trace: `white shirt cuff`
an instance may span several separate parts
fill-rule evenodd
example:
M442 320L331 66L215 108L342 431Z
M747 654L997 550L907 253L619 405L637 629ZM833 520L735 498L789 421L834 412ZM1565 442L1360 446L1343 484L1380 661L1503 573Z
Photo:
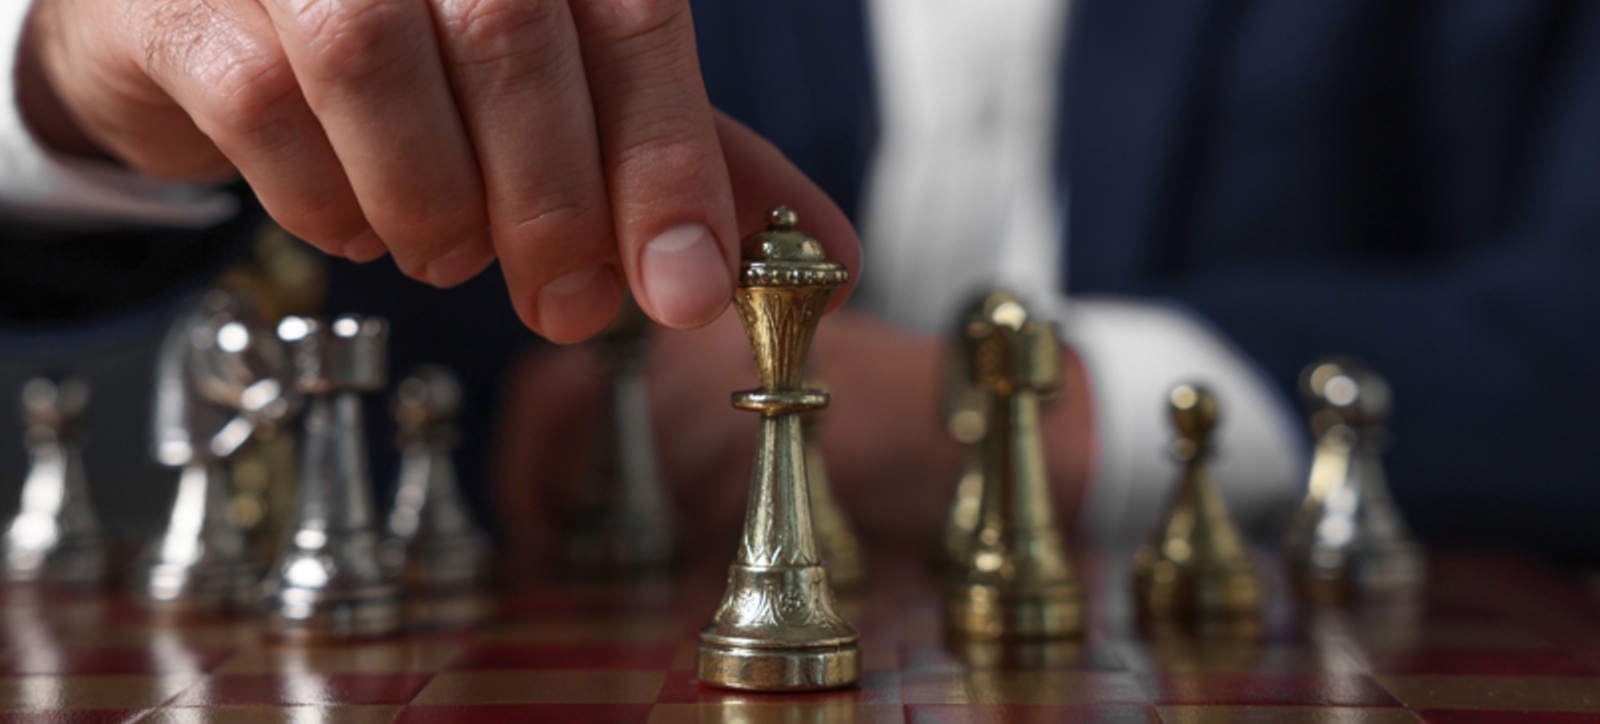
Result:
M1178 469L1167 451L1174 434L1164 402L1171 386L1185 382L1203 383L1217 395L1220 411L1216 433L1217 449L1211 471L1236 521L1244 528L1259 528L1289 510L1303 490L1307 449L1300 420L1280 393L1252 362L1200 318L1182 307L1121 298L1073 296L1065 308L1063 331L1085 363L1095 395L1100 441L1098 468L1084 510L1084 526L1098 546L1121 550L1141 543L1158 521L1177 482Z
M111 164L67 157L44 148L22 119L16 93L18 49L32 0L8 0L0 3L0 214L72 229L97 229L129 224L184 227L204 227L224 221L237 212L237 198L217 186L165 182Z

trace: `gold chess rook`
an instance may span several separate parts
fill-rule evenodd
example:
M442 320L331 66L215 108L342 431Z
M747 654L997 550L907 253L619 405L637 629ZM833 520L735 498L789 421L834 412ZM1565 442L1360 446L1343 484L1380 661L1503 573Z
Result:
M787 691L838 688L858 683L861 672L859 637L854 627L835 611L835 598L819 553L812 516L801 413L827 406L828 394L804 388L805 367L812 336L832 293L849 278L843 265L827 260L817 239L796 230L796 215L785 206L770 210L767 228L745 239L735 301L754 350L761 388L733 394L734 407L761 413L757 452L743 533L722 602L700 637L697 677L710 686L759 691Z

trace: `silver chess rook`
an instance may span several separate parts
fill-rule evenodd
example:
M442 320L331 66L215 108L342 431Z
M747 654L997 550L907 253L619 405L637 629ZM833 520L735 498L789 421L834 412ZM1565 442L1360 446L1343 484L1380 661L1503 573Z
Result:
M325 320L290 316L281 321L278 332L290 352L295 387L305 396L298 498L279 562L266 583L271 602L268 631L289 638L351 638L380 636L395 633L402 623L397 586L386 576L380 562L364 426L361 395L382 389L387 381L387 324L383 319L346 316Z
M37 378L25 383L22 392L22 414L27 427L25 440L31 464L22 488L20 509L7 527L3 538L4 572L7 581L84 585L100 582L106 572L107 552L102 529L89 500L81 452L84 415L89 402L88 386L75 378L56 379Z
M1403 599L1419 592L1426 575L1425 556L1391 498L1379 453L1386 447L1391 394L1383 378L1360 361L1349 358L1329 358L1315 362L1303 371L1300 388L1316 444L1307 495L1286 536L1287 555L1298 590L1312 601L1338 602L1353 598Z
M432 593L452 593L469 591L488 576L491 548L487 535L478 527L461 495L451 454L460 436L455 425L462 403L462 389L457 375L441 365L422 365L399 385L391 405L398 430L397 442L402 452L399 481L381 553L385 568L410 590Z
M741 245L742 259L735 301L754 350L761 388L733 394L734 407L761 413L757 453L742 536L721 604L701 634L697 666L698 680L710 686L759 691L789 691L837 688L856 684L862 675L858 632L835 609L835 597L819 554L809 497L802 413L825 407L828 394L804 388L805 366L813 334L832 293L849 278L842 265L827 259L818 240L797 230L795 213L784 206L771 209L766 230L747 237Z
M287 384L288 364L281 344L246 296L226 289L211 289L176 319L164 340L157 362L152 452L158 463L181 470L166 528L143 554L136 590L157 607L193 611L251 608L257 603L262 570L249 549L243 533L230 518L230 459L260 432L283 423L297 408L298 396Z

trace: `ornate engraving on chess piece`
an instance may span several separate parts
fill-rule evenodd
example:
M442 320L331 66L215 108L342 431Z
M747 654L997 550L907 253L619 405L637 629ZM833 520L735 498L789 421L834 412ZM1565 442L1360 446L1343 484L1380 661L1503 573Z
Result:
M599 340L608 371L605 401L597 410L586 490L579 505L566 550L567 564L575 572L587 575L633 575L665 572L672 564L676 548L674 527L662 485L650 406L643 368L647 352L649 320L630 298L618 318Z
M1193 622L1250 621L1259 618L1263 595L1262 586L1249 551L1207 470L1207 460L1213 450L1212 435L1219 411L1214 395L1202 386L1182 383L1171 390L1168 398L1172 419L1179 435L1171 447L1174 458L1182 467L1181 479L1162 522L1134 558L1134 591L1137 611L1143 621Z
M1054 325L1032 319L1027 310L1016 298L1003 293L990 296L980 315L963 329L969 375L975 388L983 394L985 429L980 445L982 472L979 516L945 600L946 629L957 637L1016 640L1061 638L1077 634L1083 625L1083 593L1066 555L1063 538L1055 522L1041 436L1039 410L1041 399L1055 394L1061 387L1061 344Z
M330 321L290 316L281 321L277 332L290 351L296 388L306 396L301 449L301 476L295 513L279 562L266 584L271 603L267 630L276 635L294 638L341 638L380 636L395 632L401 624L396 585L385 576L379 560L360 393L380 390L387 381L387 323L381 319L343 316Z
M243 532L229 517L229 460L261 431L276 428L298 408L298 395L287 385L288 363L279 341L262 322L253 304L243 295L221 289L210 290L175 320L164 341L158 358L152 452L158 463L182 470L166 528L146 552L139 568L138 590L149 602L164 608L201 611L249 607L257 603L261 569L248 548Z
M797 230L795 213L784 206L771 209L766 230L745 238L735 300L755 353L761 388L733 394L734 407L761 413L757 455L743 533L721 605L701 634L697 667L698 679L710 686L761 691L786 691L837 688L858 683L861 673L859 635L835 609L835 598L819 555L810 506L801 413L826 406L827 393L803 388L805 365L814 331L833 291L849 278L841 264L826 259L819 241Z
M89 387L75 378L56 379L36 378L26 383L22 390L22 414L27 427L25 442L29 452L30 467L22 488L20 509L7 526L3 539L4 575L9 581L81 585L96 583L103 578L106 568L106 546L100 525L89 500L81 453L84 415L89 401Z
M388 573L401 579L409 590L436 592L466 591L485 578L489 568L491 547L487 535L476 525L458 488L451 452L459 438L455 423L461 407L462 391L458 377L446 367L425 364L399 385L391 407L398 426L397 440L402 456L398 486L380 555Z
M963 467L942 535L945 562L950 571L959 571L967 556L967 549L978 526L983 493L983 457L980 444L986 434L988 402L984 392L974 383L968 341L964 330L970 325L984 323L986 309L994 302L1014 298L1004 292L995 292L977 297L967 306L950 335L944 399L948 431L955 440L964 446Z
M821 443L819 429L823 421L821 412L811 412L802 414L802 426L805 440L806 469L808 478L813 522L818 546L833 590L841 594L858 593L864 582L865 572L859 540L849 519L834 498ZM814 383L812 387L825 390L826 386Z
M1387 422L1392 394L1383 378L1360 361L1349 358L1328 358L1307 366L1299 384L1316 444L1306 497L1286 536L1287 555L1297 588L1312 601L1338 602L1357 596L1379 599L1403 598L1419 593L1426 574L1425 556L1391 498L1379 454L1387 445Z

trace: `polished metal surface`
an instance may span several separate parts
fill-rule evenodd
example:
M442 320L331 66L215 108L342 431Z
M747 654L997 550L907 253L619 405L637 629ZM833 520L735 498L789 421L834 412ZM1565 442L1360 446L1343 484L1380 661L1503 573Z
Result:
M952 570L959 570L966 559L968 547L978 526L982 500L983 482L983 457L980 445L987 429L988 399L974 381L966 331L969 325L984 323L986 310L1001 292L979 296L969 303L949 334L944 399L947 428L952 438L963 445L963 466L942 534L942 544L946 565Z
M136 588L150 603L166 608L202 611L255 607L262 567L248 548L242 531L229 516L231 458L256 437L284 423L298 407L298 395L287 386L288 362L279 341L259 316L249 294L213 288L180 314L169 330L158 355L152 452L158 463L180 469L178 486L166 527L140 559Z
M813 521L817 543L832 587L838 593L847 595L859 593L865 582L865 570L861 543L850 520L834 497L820 437L820 426L825 423L825 413L811 412L802 414L802 425L805 442L806 464ZM817 389L825 389L825 385L813 384Z
M4 575L10 581L81 585L99 582L105 574L107 553L102 529L88 497L81 452L84 415L89 402L89 390L83 382L73 378L60 379L36 378L26 383L22 390L22 414L27 427L25 442L30 458L29 470L22 488L19 512L10 520L3 537Z
M1391 391L1381 376L1360 361L1349 358L1328 358L1313 363L1302 372L1300 390L1316 442L1307 495L1286 536L1287 557L1297 589L1310 600L1335 602L1357 598L1392 598L1418 595L1426 577L1426 557L1391 499L1380 455L1387 445L1386 425L1391 407Z
M674 562L676 551L676 529L662 483L648 392L643 370L647 352L649 320L630 299L618 319L598 340L607 380L593 427L586 487L574 515L565 550L568 569L582 576L623 577L665 573Z
M387 521L387 536L380 551L386 571L402 581L407 590L430 593L460 593L483 581L489 572L491 547L487 534L476 524L459 489L452 453L459 437L455 423L460 413L463 392L457 375L440 365L423 365L398 385L391 407L398 426L397 442L402 456L396 496Z
M1180 480L1164 518L1134 558L1134 599L1140 619L1146 623L1231 620L1248 623L1260 617L1263 589L1250 552L1229 515L1222 497L1209 475L1206 463L1213 450L1212 436L1219 413L1215 396L1201 385L1182 384L1173 388L1168 397L1170 411L1178 436L1171 449L1182 470Z
M306 395L301 442L301 477L294 517L279 561L265 583L270 602L268 628L274 634L290 638L343 638L381 636L398 631L401 621L397 584L387 578L380 563L360 394L380 390L386 382L387 323L380 319L343 316L329 321L291 316L279 323L278 335L289 347L297 389Z
M735 301L754 350L761 387L733 395L733 406L761 413L757 454L742 537L721 604L701 634L697 665L698 680L711 686L758 691L786 691L836 688L856 684L861 676L859 635L839 613L817 545L809 496L802 413L827 405L826 393L802 387L811 339L831 294L849 278L844 266L826 259L819 241L797 230L795 214L785 206L771 209L766 230L747 237L742 244L742 261Z
M966 350L962 356L974 388L982 394L983 433L980 441L981 477L977 522L961 551L945 600L945 627L955 636L979 639L1048 639L1072 636L1081 631L1084 615L1083 592L1067 558L1064 540L1054 516L1039 419L1040 399L1054 395L1062 385L1061 343L1053 324L1032 319L1024 305L1010 294L995 293L961 331Z

